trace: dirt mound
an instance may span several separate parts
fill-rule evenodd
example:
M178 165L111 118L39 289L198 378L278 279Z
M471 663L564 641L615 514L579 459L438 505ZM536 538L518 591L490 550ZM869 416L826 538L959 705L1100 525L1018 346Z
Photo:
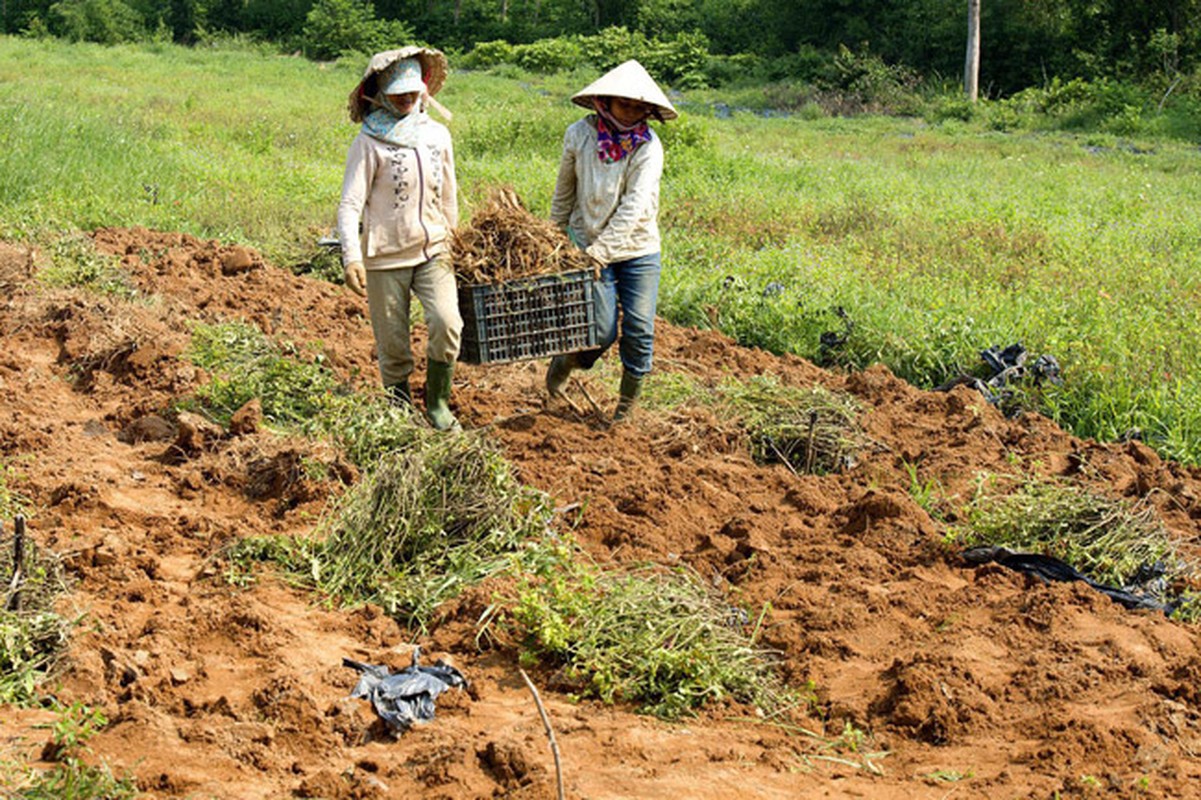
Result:
M812 690L812 701L787 727L726 705L675 725L543 689L562 755L568 797L901 797L1200 796L1201 656L1196 630L1153 613L1128 611L1083 585L1043 585L996 565L969 567L943 545L946 528L913 500L914 473L937 479L944 497L968 498L980 473L1064 475L1117 497L1146 498L1180 541L1196 540L1201 477L1135 443L1107 445L1075 439L1038 415L1007 419L965 386L944 394L920 392L878 367L848 377L825 372L802 360L738 347L718 333L659 324L657 366L715 386L725 376L773 375L786 385L843 390L861 402L868 446L849 471L817 477L754 462L736 433L706 410L637 411L630 423L610 430L543 402L541 363L458 368L454 397L458 417L468 427L488 426L525 482L580 510L576 535L599 560L684 562L753 608L769 607L764 633L791 685ZM0 453L40 511L29 526L34 541L62 553L75 583L74 605L86 618L74 637L58 696L102 708L112 724L91 742L97 755L133 774L146 797L543 798L555 796L555 770L543 728L511 652L477 646L474 623L490 598L486 586L453 602L435 629L419 637L372 608L333 611L271 578L245 588L226 582L217 552L232 539L257 534L307 535L335 489L305 478L306 459L336 465L336 454L267 432L250 407L227 432L169 412L207 377L181 357L195 321L247 319L271 335L319 345L327 363L347 380L373 384L375 371L365 302L337 287L274 268L250 249L148 230L105 229L93 238L130 270L145 301L118 303L33 285L38 255L1 242ZM358 675L341 658L405 667L414 641L463 670L472 688L440 697L437 720L392 741L363 701L347 699ZM5 710L5 757L37 762L47 737L41 712ZM589 376L592 396L611 409L615 388Z

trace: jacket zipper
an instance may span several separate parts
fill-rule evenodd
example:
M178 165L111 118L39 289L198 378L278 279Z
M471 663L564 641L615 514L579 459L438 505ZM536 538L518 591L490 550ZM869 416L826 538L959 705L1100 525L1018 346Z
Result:
M430 242L430 234L424 220L424 174L420 147L415 147L414 152L418 168L419 190L418 196L419 200L418 205L418 220L423 231L425 240L422 249L423 256L425 261L429 261L428 246Z

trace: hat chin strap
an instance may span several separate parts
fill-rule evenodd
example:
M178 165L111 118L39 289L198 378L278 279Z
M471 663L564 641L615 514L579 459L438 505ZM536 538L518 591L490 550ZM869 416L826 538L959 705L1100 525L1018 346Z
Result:
M449 122L453 120L453 114L447 108L428 93L428 90L422 90L422 99L430 106L436 110Z

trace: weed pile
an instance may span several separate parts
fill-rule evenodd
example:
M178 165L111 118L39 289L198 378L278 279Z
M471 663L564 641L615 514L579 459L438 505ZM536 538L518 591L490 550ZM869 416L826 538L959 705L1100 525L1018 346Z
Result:
M0 531L0 703L27 702L34 698L36 687L51 673L68 638L71 623L55 612L55 605L68 589L58 559L52 554L37 548L16 529L10 532Z
M869 443L858 421L860 410L853 397L817 386L802 388L784 386L767 379L755 378L747 383L732 383L722 386L719 392L723 401L741 421L749 437L752 456L759 463L784 463L796 472L812 474L836 472L852 467L856 462L858 452Z
M545 496L521 485L495 446L478 435L426 436L408 448L385 454L374 468L342 496L333 511L323 519L313 537L301 540L249 539L234 546L232 560L267 559L281 563L297 582L345 604L374 603L405 624L424 625L438 605L464 589L508 568L523 543L546 532L551 517Z
M579 249L552 223L534 216L523 205L513 188L501 187L492 190L483 205L474 212L470 227L456 229L452 245L453 259L457 276L463 284L473 285L503 282L511 279L594 268L591 259Z
M776 676L772 654L756 645L749 615L704 584L695 574L682 569L672 570L651 566L631 571L595 568L572 559L525 581L511 606L512 620L525 641L527 661L544 657L563 666L561 675L568 688L610 703L618 700L637 703L643 711L668 719L677 718L708 702L731 698L771 711L785 707L787 696Z
M412 406L399 407L380 392L359 393L342 383L326 365L322 353L307 353L293 343L274 341L253 325L242 322L194 325L188 351L189 360L209 373L209 379L184 406L198 409L226 427L234 413L252 400L258 399L266 419L278 429L317 438L328 437L355 464L368 469L384 454L420 445L422 438L432 432Z
M1181 594L1171 587L1182 587L1196 580L1197 568L1180 554L1152 508L1130 505L1064 482L1030 481L1005 496L983 495L975 501L969 513L970 532L964 537L969 545L986 544L1050 556L1064 561L1100 583L1114 587L1142 586L1158 576L1164 579L1156 594L1166 600L1169 594Z

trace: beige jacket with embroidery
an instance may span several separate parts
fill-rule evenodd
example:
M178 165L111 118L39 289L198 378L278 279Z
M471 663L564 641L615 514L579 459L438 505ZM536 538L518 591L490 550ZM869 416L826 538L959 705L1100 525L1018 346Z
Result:
M611 263L657 252L660 248L660 235L657 223L659 188L664 162L663 144L656 136L619 161L608 164L601 162L596 152L597 132L590 115L575 122L566 131L550 216L561 228L568 229L589 255L604 263Z
M344 265L360 260L368 270L416 266L450 250L450 234L458 222L457 190L451 137L446 127L429 119L421 146L408 148L386 143L360 132L349 149L337 219L337 225Z

